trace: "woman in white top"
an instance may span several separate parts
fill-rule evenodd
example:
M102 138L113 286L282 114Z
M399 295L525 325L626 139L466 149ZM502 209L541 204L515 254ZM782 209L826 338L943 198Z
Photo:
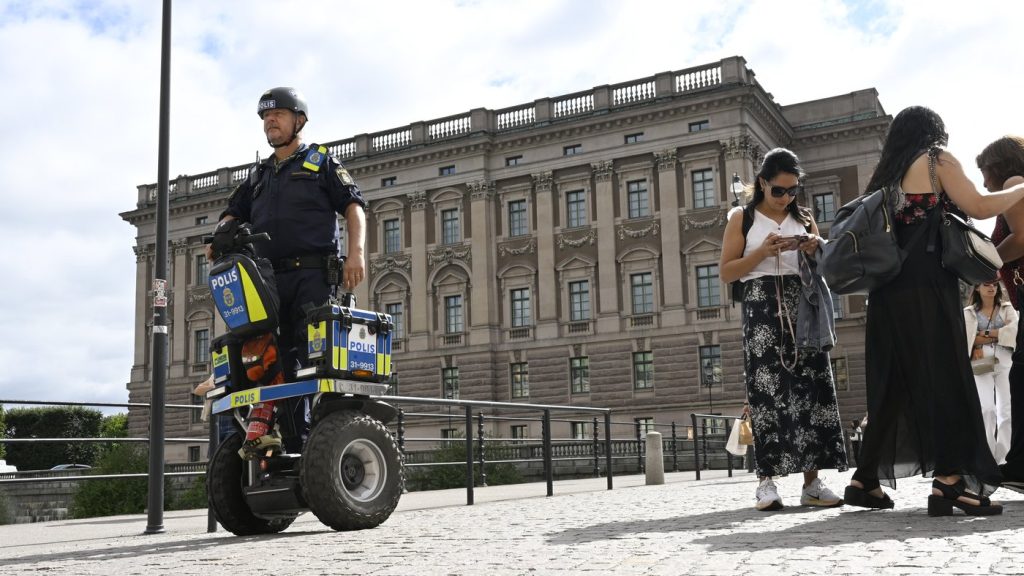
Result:
M1008 299L1004 297L1000 281L996 281L975 286L970 297L971 304L964 308L967 341L969 346L988 444L997 463L1003 463L1010 446L1011 432L1010 389L1009 373L1012 363L1012 355L1016 340L1018 321L1018 314Z
M798 250L812 256L819 246L818 230L809 211L798 206L796 198L803 192L800 180L804 174L794 153L779 147L766 154L754 184L753 197L745 208L732 210L725 230L720 265L721 281L743 280L742 317L746 386L754 438L755 463L761 482L756 490L757 510L769 511L783 508L772 477L803 473L802 505L829 507L842 505L843 501L818 479L819 469L848 469L844 437L828 354L819 350L796 349L794 330L801 289Z

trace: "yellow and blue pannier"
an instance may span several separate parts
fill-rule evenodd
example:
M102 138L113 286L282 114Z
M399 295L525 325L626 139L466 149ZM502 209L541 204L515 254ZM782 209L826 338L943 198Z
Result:
M240 254L228 254L217 259L209 273L208 283L215 306L226 325L229 333L241 338L255 334L269 332L277 329L279 300L272 266L267 259L253 259Z
M393 324L391 315L330 304L310 310L307 315L307 338L308 366L315 368L316 377L353 379L374 382L383 382L389 380L391 373L391 352Z

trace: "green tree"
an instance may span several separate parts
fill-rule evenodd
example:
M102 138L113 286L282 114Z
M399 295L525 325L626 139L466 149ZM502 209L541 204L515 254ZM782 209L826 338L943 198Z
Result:
M84 480L76 492L69 512L73 518L83 518L123 514L135 514L144 512L147 503L148 483L146 478ZM138 445L120 444L106 449L91 472L101 474L117 474L146 472L148 468L148 450ZM165 499L168 491L165 483Z
M39 407L9 409L4 416L4 429L6 437L14 439L23 438L59 438L98 437L103 416L100 411L79 407ZM21 470L33 470L48 469L56 465L66 463L94 464L99 448L95 443L32 443L28 444L11 444L7 446L7 463L17 466Z
M465 466L466 452L464 436L461 441L455 440L443 443L432 452L432 462L437 463L446 462L461 463L461 465L455 464L424 466L406 469L406 486L409 491L433 490L466 487L466 470ZM514 465L506 463L496 464L485 464L488 485L514 484L523 482L522 476ZM479 481L479 464L474 466L474 477Z

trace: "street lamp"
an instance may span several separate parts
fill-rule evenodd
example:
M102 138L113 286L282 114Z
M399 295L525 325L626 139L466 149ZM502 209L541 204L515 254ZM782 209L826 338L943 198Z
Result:
M738 174L734 172L732 180L731 189L734 199L731 206L739 206L741 202L741 196L745 190L745 186L739 177Z
M709 401L709 416L713 416L713 388L720 380L720 367L716 366L711 358L705 358L703 362L703 385L708 389ZM703 429L703 448L704 456L703 469L708 469L707 460L707 418L705 418ZM712 424L712 431L715 429Z

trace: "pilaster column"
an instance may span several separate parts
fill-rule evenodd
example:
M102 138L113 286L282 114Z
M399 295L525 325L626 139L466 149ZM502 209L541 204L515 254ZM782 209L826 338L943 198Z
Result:
M407 194L407 201L410 207L411 265L410 308L406 314L409 350L425 350L429 348L429 307L428 294L432 288L428 285L427 248L428 242L426 220L426 210L427 202L425 192L420 191Z
M679 214L679 196L677 168L677 153L674 148L657 154L656 158L658 173L658 186L660 205L660 212L663 294L663 314L683 313L684 304L683 293L683 277L681 263L681 236Z
M537 319L535 336L537 340L558 337L558 296L559 292L555 268L555 252L553 232L555 224L553 220L555 198L552 192L552 172L549 171L532 175L537 218L536 230L537 244L537 275L532 297L536 303Z
M147 336L149 316L147 314L148 304L151 294L150 278L147 272L149 263L152 259L152 249L147 246L134 246L133 250L136 256L137 266L136 270L135 323L134 346L134 367L146 371L146 354L149 343Z
M617 272L613 189L612 180L614 170L612 161L602 161L592 164L595 183L596 211L598 226L598 266L597 331L602 332L615 332L619 330L619 317Z
M188 240L183 238L171 241L173 257L173 265L169 290L173 295L169 304L173 306L172 312L171 333L170 370L169 377L180 377L186 375L186 351L190 341L187 324L185 320L188 299L187 295L188 273L189 267Z
M470 207L472 220L471 255L471 277L469 331L469 344L487 344L492 342L492 331L498 328L498 306L494 299L495 273L494 250L495 250L492 202L495 194L495 185L493 181L480 180L467 184L471 197Z
M727 198L730 204L734 199L731 188L733 174L737 174L746 186L751 184L756 174L756 164L760 162L762 154L759 146L746 134L741 134L719 142L725 162L725 172L723 176ZM741 195L739 204L744 204L745 200Z

